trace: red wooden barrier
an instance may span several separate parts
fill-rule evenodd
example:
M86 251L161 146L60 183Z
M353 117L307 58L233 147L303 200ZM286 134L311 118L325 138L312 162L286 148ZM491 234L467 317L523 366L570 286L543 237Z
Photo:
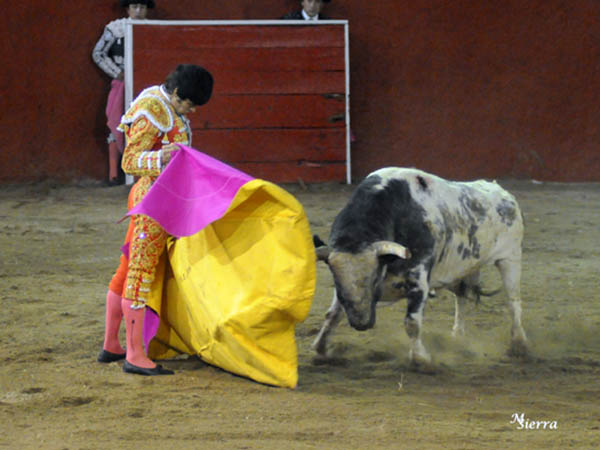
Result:
M132 65L133 81L132 92L134 96L147 86L162 83L167 73L180 63L194 63L205 67L213 74L215 81L213 96L209 103L190 115L193 129L193 146L254 176L276 182L296 182L349 181L347 101L347 23L342 21L312 25L231 22L197 22L134 22L130 25L133 45L126 55Z

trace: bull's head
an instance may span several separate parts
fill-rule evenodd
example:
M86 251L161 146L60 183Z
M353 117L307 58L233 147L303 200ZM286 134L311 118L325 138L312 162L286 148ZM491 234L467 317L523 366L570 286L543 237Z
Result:
M359 252L355 253L335 250L324 244L316 248L317 259L327 263L333 275L338 298L345 310L351 326L358 330L364 330L372 328L375 323L375 306L381 295L387 268L387 264L397 258L407 259L411 256L409 250L394 241L376 241Z

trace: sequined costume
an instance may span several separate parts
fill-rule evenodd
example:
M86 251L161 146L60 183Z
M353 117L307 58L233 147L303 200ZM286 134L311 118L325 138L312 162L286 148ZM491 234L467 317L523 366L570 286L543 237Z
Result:
M116 79L124 69L124 42L126 18L122 18L110 22L105 28L101 37L96 44L92 53L92 57L95 63L111 78Z
M125 133L127 141L122 161L123 172L139 178L131 191L129 207L137 205L144 197L162 170L161 158L162 154L161 147L170 143L191 145L191 129L187 118L177 114L168 99L168 95L162 86L154 86L144 90L134 101L123 117L119 129ZM145 294L150 291L150 287L154 279L156 266L165 246L168 235L156 221L144 215L134 215L131 220L130 228L126 242L129 246L129 258L121 258L121 264L110 285L111 290L122 293L123 297L134 301L133 307L140 308L145 306ZM125 280L124 286L118 286Z
M121 18L110 22L104 29L103 34L97 42L92 52L92 58L99 68L109 76L113 81L107 104L107 118L111 120L109 108L111 101L111 96L123 95L123 83L118 79L124 70L124 46L126 18ZM107 141L109 144L113 142L118 142L119 146L119 151L123 151L122 139L111 129ZM117 118L122 115L123 111L122 98L116 108L120 107Z

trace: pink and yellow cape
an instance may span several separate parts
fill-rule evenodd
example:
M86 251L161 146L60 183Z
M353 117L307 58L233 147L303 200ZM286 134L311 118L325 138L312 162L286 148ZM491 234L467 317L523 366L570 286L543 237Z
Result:
M147 314L145 333L149 356L156 359L170 358L182 353L197 355L207 363L266 384L294 388L298 382L295 325L305 319L310 309L315 287L315 256L309 225L302 206L293 196L274 184L252 177L191 148L182 146L141 203L128 213L152 216L171 234L156 277L148 304L157 315Z

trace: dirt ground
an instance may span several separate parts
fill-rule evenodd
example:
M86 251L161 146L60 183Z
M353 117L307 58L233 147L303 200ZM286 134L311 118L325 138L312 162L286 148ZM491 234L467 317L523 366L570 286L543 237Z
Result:
M227 373L193 358L166 361L165 365L176 370L176 376L147 378L122 373L120 362L102 366L95 360L103 340L105 288L116 267L126 224L115 224L126 208L127 186L106 188L92 182L68 186L45 184L0 187L0 448L23 449L187 448L194 449L493 449L600 448L600 306L598 290L600 184L539 184L528 181L506 181L501 184L517 196L525 216L524 264L522 285L524 326L531 341L531 358L513 361L507 357L510 323L503 293L468 308L466 338L456 341L450 335L453 319L453 297L441 292L427 305L424 342L434 356L434 370L425 373L411 370L407 363L408 341L402 325L405 301L379 310L376 328L366 332L353 331L345 321L331 339L338 357L325 364L315 361L310 347L331 299L332 278L324 265L318 265L318 285L309 318L297 327L300 384L296 390L269 387ZM350 194L352 187L336 184L285 187L304 204L314 232L326 238L333 218ZM494 268L484 271L483 282L490 289L501 285ZM527 429L538 421L554 422L556 429ZM524 414L525 428L510 422L514 414Z

